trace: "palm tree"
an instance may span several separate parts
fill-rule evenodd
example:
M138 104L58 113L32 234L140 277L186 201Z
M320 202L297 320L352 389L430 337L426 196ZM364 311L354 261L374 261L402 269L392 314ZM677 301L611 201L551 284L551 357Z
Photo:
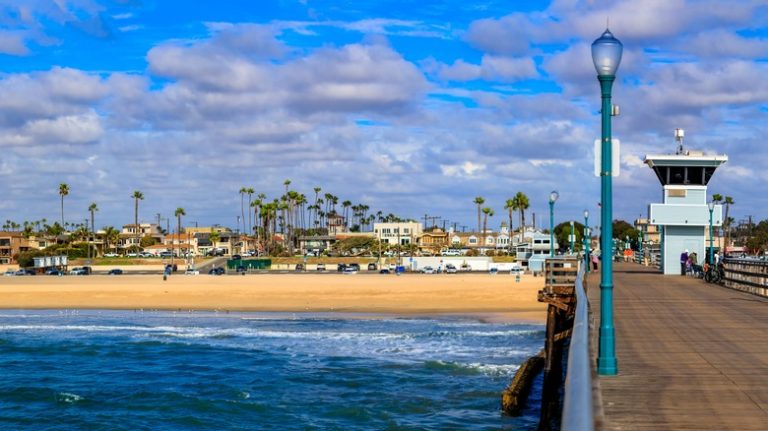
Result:
M178 207L175 211L174 214L177 218L177 240L178 238L180 245L181 243L181 239L180 241L181 235L181 217L186 215L185 211L182 207ZM172 240L172 256L173 254L173 246L174 242Z
M135 223L134 225L136 230L136 241L137 251L140 246L140 241L141 233L138 221L138 212L139 200L143 200L144 196L142 192L135 190L132 196L134 200L134 211L135 215L134 219Z
M525 210L529 208L530 204L528 197L522 192L517 192L513 199L515 203L515 208L520 211L520 231L521 229L520 238L521 243L524 239L525 223Z
M119 239L119 231L112 226L107 226L103 228L104 232L105 250L109 250L109 244L116 244Z
M218 243L219 242L221 238L220 233L216 231L212 228L209 237L209 239L211 243L211 247L212 249L216 248L216 243Z
M508 210L509 232L509 252L511 255L512 247L512 235L513 229L512 225L513 221L513 213L516 208L514 199L506 199L504 209Z
M348 226L349 228L348 217L349 207L353 204L348 200L344 200L342 203L344 218L345 225L348 230Z
M252 206L252 196L255 192L253 188L249 187L246 191L248 195L249 199L249 203L248 207L251 208ZM252 214L250 210L248 220L249 220L248 231L252 233L254 224L251 216Z
M477 205L477 230L480 231L481 229L481 207L485 200L482 196L477 196L474 200L473 202Z
M243 227L245 224L244 201L244 196L247 192L247 188L245 187L240 187L242 188L238 191L241 197L241 214L243 222ZM240 224L238 223L237 229L240 229ZM242 230L245 231L245 229Z
M70 191L69 186L65 183L61 183L59 186L59 193L61 200L61 220L63 226L64 224L64 197L68 195Z
M493 210L489 207L486 207L481 210L484 215L484 218L482 228L482 237L481 246L486 243L486 237L487 225L488 217L493 215L494 214Z
M95 211L99 211L96 203L91 203L88 208L89 213L90 211L91 223L91 233L94 237L95 235L95 226L94 219ZM89 256L90 254L90 250L91 246L89 244Z
M736 204L731 196L725 196L724 200L725 208L724 226L726 230L726 243L725 241L726 248L730 243L731 224L731 220L729 217L729 213L730 205Z

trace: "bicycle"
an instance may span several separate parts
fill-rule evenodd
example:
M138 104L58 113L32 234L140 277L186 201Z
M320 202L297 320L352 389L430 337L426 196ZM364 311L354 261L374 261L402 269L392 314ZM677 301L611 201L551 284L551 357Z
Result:
M704 276L704 280L709 283L713 283L718 284L723 280L724 276L724 270L720 264L714 265L706 265Z

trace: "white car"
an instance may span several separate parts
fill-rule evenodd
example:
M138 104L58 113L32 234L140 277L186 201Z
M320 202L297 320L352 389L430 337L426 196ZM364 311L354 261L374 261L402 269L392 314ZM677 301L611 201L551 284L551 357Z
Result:
M8 269L4 274L4 276L15 276L16 274L14 270Z
M138 254L134 252L130 252L132 253L128 253L127 252L126 257L138 257Z
M452 264L447 264L445 268L445 273L448 274L456 274L458 271L456 267Z
M433 274L435 273L435 269L433 267L429 266L426 266L422 268L420 272L421 272L425 274Z
M104 254L104 257L111 258L117 257L120 256L116 253L110 252Z

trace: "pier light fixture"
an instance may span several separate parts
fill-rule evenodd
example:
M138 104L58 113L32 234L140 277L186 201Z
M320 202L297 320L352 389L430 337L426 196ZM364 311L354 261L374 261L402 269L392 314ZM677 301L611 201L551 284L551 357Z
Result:
M584 218L584 230L583 234L584 246L584 257L585 271L589 273L590 261L590 256L589 258L590 250L590 245L591 239L589 229L589 211L585 209L583 212Z
M709 247L708 260L710 266L715 264L713 257L713 212L715 207L715 203L711 200L708 204L709 216Z
M554 205L559 197L559 193L556 191L552 191L549 196L550 221L550 256L554 257L555 253L554 246Z
M601 185L601 224L602 228L600 246L602 257L600 291L600 324L597 372L601 375L616 375L618 371L615 349L615 331L613 323L613 268L611 256L613 231L612 226L612 154L611 115L612 111L611 96L612 85L622 57L623 45L607 28L602 35L594 41L591 47L593 60L601 90L601 167L600 171Z

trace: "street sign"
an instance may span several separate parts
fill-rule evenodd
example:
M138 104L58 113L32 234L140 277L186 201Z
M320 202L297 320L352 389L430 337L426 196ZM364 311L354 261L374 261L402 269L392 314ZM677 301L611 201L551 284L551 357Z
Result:
M612 166L611 170L612 176L616 177L619 176L620 170L620 141L617 139L612 139ZM594 175L599 177L601 170L601 156L602 152L601 143L601 139L594 140Z

